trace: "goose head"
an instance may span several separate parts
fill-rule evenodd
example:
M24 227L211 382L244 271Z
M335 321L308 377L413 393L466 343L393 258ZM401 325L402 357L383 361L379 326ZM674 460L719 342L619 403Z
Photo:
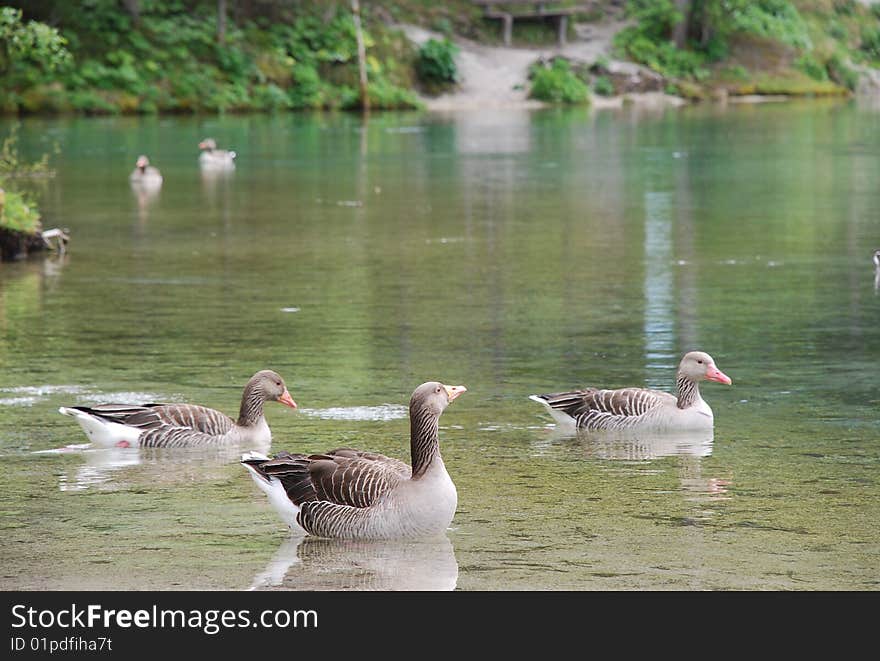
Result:
M211 151L215 150L217 146L215 140L212 138L206 138L199 143L199 148L202 150L206 150Z
M873 252L872 260L876 268L880 269L880 249L878 249Z
M714 381L728 385L732 383L731 379L717 368L714 360L709 354L699 351L693 351L684 355L679 365L678 374L692 381L697 382L701 380L709 380Z
M281 376L272 370L263 370L258 372L252 377L245 390L252 390L257 393L266 401L276 401L296 410L297 404L292 398Z
M140 155L136 161L136 168L142 171L144 171L149 164L149 158L145 155Z
M451 402L467 390L465 386L449 386L439 382L425 382L414 390L410 402L410 414L414 417L423 412L439 417Z

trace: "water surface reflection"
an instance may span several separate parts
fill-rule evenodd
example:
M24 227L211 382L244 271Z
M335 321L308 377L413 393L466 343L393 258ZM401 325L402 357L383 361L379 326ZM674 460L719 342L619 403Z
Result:
M445 535L426 539L408 540L345 540L295 536L284 541L264 570L255 576L250 589L329 590L442 591L455 590L458 578L458 565L451 541Z

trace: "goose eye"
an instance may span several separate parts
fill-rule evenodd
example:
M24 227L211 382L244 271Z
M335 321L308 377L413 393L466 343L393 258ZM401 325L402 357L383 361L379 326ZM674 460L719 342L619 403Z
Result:
M699 364L703 364L703 361L701 360L697 360L698 365Z

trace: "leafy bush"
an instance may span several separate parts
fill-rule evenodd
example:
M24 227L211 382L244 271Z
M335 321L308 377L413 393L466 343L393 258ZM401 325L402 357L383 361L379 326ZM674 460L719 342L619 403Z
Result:
M854 92L858 85L859 77L858 73L847 64L844 57L835 52L830 56L825 65L828 76L830 79Z
M593 91L600 96L613 96L615 92L615 89L613 84L609 78L605 76L598 76L593 84Z
M7 190L2 194L4 202L0 211L0 226L16 231L32 233L40 230L40 215L35 204L20 192ZM0 191L4 182L0 179Z
M450 85L458 82L458 72L454 57L459 53L459 48L447 38L440 41L430 38L419 50L416 66L417 75L425 83L437 85Z
M568 61L561 58L555 58L549 66L539 63L533 66L531 70L532 84L530 95L533 98L553 103L584 103L589 101L589 94L587 86L572 72Z
M811 78L815 80L822 81L828 80L828 74L825 66L821 63L811 54L803 54L795 63L795 67L805 73Z
M863 26L861 33L861 40L859 49L865 53L870 57L875 59L880 58L880 27Z

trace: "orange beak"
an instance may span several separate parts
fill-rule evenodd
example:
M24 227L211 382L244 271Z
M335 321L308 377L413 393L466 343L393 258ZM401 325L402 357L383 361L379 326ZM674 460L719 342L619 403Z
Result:
M710 365L707 369L705 377L706 379L722 383L726 385L731 385L732 381L729 377L719 370L714 365Z
M449 402L453 401L459 396L468 390L465 386L451 386L443 385L447 393Z
M285 389L283 393L277 400L278 402L287 406L296 410L297 404L292 398L287 389Z

